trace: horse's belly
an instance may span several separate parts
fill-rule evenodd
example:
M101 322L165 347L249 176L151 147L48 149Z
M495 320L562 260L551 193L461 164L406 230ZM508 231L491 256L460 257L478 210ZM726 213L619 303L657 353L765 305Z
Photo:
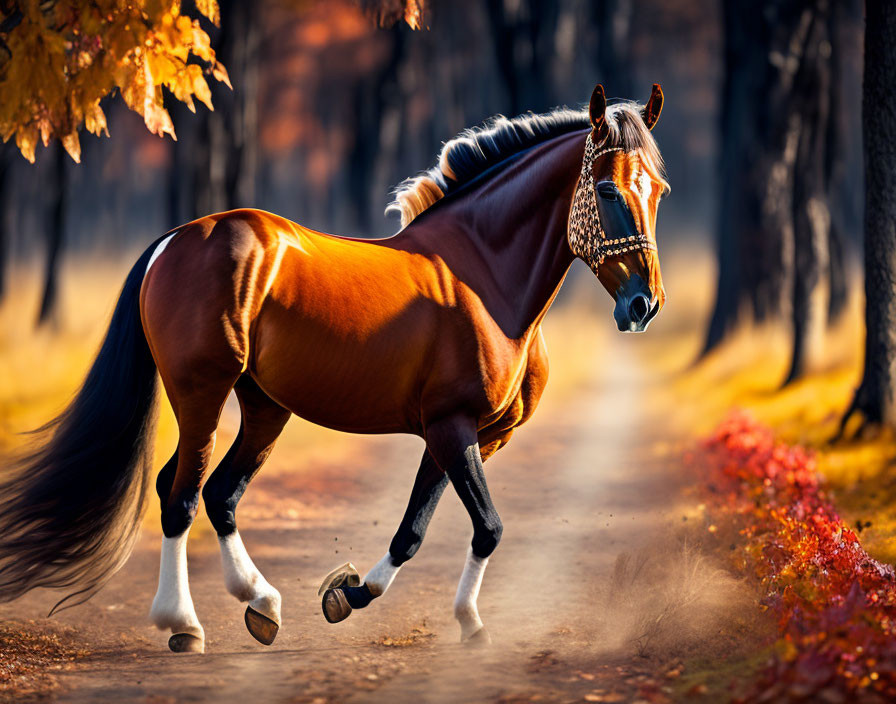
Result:
M402 335L395 331L388 335L359 338L346 337L306 319L293 319L291 325L260 325L257 332L251 372L258 383L272 398L298 416L323 426L348 432L367 433L407 432L421 434L419 402L420 360L426 356L413 335Z

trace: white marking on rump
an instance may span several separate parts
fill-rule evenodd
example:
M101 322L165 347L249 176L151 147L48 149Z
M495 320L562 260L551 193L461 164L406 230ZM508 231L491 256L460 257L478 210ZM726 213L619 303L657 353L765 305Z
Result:
M466 563L458 587L454 605L455 618L459 621L462 629L461 638L465 639L471 636L483 626L478 612L477 601L488 558L481 558L474 555L471 547L467 550Z
M173 538L163 537L162 542L160 572L158 589L151 608L150 617L153 623L160 629L170 629L172 633L188 633L204 640L204 631L197 617L189 589L187 565L187 554L186 549L189 529L181 535Z
M289 239L281 239L281 246L284 244L289 247L297 250L307 255L308 251L304 247L301 241L301 237L297 234L295 240Z
M393 581L398 572L401 567L393 564L391 555L388 551L382 559L372 568L364 578L363 582L368 588L372 596L378 597L385 593Z
M167 246L170 241L179 231L176 231L160 242L152 254L148 262L144 276L148 273L151 267Z
M249 556L238 532L234 530L232 534L219 538L225 582L228 591L241 602L247 602L256 611L266 616L281 625L281 594L266 581Z

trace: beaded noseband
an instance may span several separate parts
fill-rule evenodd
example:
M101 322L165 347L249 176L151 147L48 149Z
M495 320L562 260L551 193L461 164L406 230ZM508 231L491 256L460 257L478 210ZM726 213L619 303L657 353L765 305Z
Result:
M607 257L637 250L656 250L656 245L643 234L639 232L612 239L608 238L601 224L593 175L593 166L596 159L608 153L616 151L624 151L622 147L610 147L598 151L590 133L586 141L581 175L575 191L569 215L568 228L568 243L574 255L583 259L597 275L599 266Z

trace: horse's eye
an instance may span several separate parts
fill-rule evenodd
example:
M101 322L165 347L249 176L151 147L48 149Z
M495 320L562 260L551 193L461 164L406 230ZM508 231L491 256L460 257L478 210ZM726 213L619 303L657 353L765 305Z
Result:
M596 188L599 195L606 200L615 201L619 199L619 192L616 184L612 181L602 181L597 184Z

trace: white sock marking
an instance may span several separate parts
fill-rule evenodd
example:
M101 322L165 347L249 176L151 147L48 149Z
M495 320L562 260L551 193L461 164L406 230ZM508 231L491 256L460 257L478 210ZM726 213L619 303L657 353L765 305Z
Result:
M144 276L148 273L151 267L167 246L170 241L179 231L176 231L160 242L151 256L148 262Z
M455 618L459 621L462 629L462 639L466 639L481 628L483 624L478 613L477 602L480 589L488 559L475 556L471 547L467 550L466 563L458 587L454 605Z
M242 602L248 602L253 609L273 620L279 625L281 624L281 594L266 581L249 556L238 532L219 538L225 582L229 592Z
M388 551L385 556L372 568L364 578L363 582L368 588L374 597L378 597L385 593L393 581L400 568L393 565L391 554Z
M186 549L189 529L181 535L173 538L163 537L162 542L160 572L158 589L151 608L150 618L159 629L169 628L172 633L189 633L204 640L203 629L197 617L191 596L188 582L187 559Z

